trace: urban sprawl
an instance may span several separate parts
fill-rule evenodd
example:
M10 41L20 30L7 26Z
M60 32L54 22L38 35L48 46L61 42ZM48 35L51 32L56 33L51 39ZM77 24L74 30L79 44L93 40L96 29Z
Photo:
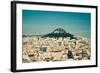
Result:
M91 56L91 47L90 40L86 38L82 37L77 37L77 39L70 39L70 37L64 37L66 38L61 37L57 38L53 38L47 37L43 38L40 36L32 36L30 37L26 36L28 37L23 37L22 46L23 44L23 49L22 53L23 51L22 57L23 55L23 63L37 62L41 62L44 61L46 62L53 61L51 62L60 61L77 60L89 60Z

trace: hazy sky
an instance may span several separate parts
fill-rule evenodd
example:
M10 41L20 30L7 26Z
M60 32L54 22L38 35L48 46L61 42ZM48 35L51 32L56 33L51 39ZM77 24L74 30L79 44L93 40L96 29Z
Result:
M23 35L37 35L46 34L53 31L54 29L59 28L63 28L63 29L67 31L65 32L73 33L71 34L83 36L90 37L91 27L91 14L89 13L84 13L80 12L82 13L70 12L60 12L48 11L44 11L28 10L23 10L22 15L22 19L23 31Z

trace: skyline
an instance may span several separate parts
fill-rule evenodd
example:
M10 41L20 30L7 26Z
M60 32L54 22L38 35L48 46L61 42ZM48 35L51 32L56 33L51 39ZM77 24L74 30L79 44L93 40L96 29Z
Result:
M91 34L91 14L89 13L84 13L80 12L82 13L76 12L63 12L49 11L45 11L29 10L23 10L22 13L22 27L23 35L41 35L49 33L53 31L54 29L59 28L63 28L65 31L75 35L84 36L90 38Z

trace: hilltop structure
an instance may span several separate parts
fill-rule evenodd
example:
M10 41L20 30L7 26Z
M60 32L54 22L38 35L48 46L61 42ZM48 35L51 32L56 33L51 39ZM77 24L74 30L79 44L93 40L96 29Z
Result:
M61 38L59 37L65 38L69 37L70 39L74 39L75 38L74 35L71 34L66 32L63 28L58 28L56 29L52 32L48 34L41 36L44 37L57 38Z

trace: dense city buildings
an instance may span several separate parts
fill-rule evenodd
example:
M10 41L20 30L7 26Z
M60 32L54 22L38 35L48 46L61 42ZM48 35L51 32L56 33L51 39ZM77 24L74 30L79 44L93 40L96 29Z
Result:
M77 36L77 37L74 36L68 33L66 33L63 29L59 28L55 30L51 33L47 34L43 36L27 36L23 37L23 43L22 41L23 49L23 63L38 62L47 61L45 62L53 61L53 62L57 61L61 61L76 60L89 60L91 57L91 44L89 39L82 37Z

